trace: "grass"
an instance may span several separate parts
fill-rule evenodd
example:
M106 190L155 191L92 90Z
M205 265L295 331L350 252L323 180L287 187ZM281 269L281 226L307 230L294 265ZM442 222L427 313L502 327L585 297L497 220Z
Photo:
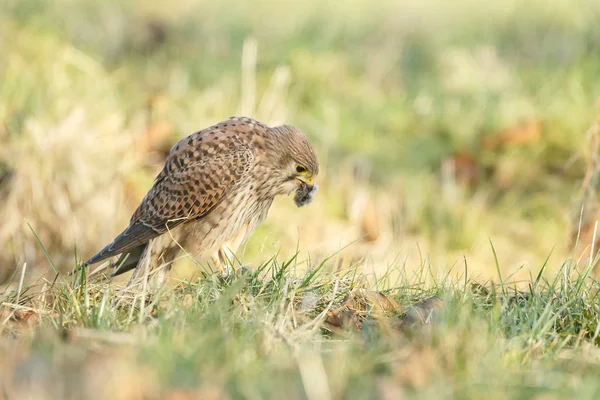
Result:
M384 291L366 281L357 271L333 272L328 264L318 271L298 272L295 258L283 264L274 259L258 268L224 280L211 276L147 294L123 291L113 283L93 283L74 278L42 282L13 291L3 300L2 351L2 395L6 398L124 398L276 398L282 394L298 399L349 398L594 398L598 394L600 315L597 281L565 264L555 279L533 278L527 290L518 290L511 285L480 284L466 277L460 281L428 274L424 265L421 276L405 276L391 284L382 276L378 282L390 287Z
M280 398L282 393L291 398L597 398L599 362L598 288L595 254L600 246L597 231L600 129L598 109L600 58L599 3L587 0L475 2L374 2L361 0L342 5L315 1L290 2L221 0L217 2L105 0L7 0L0 2L0 312L0 398ZM235 114L247 114L269 124L291 123L306 131L320 158L319 194L309 208L296 209L289 199L277 199L267 220L238 255L248 271L227 279L199 274L196 263L182 257L168 286L159 291L125 292L121 283L65 274L111 240L123 228L164 161L165 153L178 138Z

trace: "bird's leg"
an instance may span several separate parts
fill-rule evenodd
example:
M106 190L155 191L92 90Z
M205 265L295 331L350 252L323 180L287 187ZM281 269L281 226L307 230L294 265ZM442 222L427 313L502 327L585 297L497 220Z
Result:
M217 269L220 274L222 274L224 273L224 269L221 263L218 251L212 256L211 255L211 259L214 265Z
M223 247L218 253L221 265L221 269L222 273L226 276L240 276L245 274L248 270L247 266L241 264L236 257L234 252L228 247ZM239 267L237 269L234 265L234 260L238 260Z
M231 253L226 250L225 246L214 253L211 259L217 269L219 274L223 277L228 277L232 275L234 271L234 269L232 264L232 260L235 256Z
M232 263L232 258L228 253L225 247L218 250L217 255L218 263L218 267L222 275L227 276L231 276L234 270Z
M221 273L225 276L230 276L237 272L244 272L248 270L245 266L241 266L238 271L234 268L234 263L237 259L235 253L250 233L248 224L245 224L231 239L224 243L220 249L214 254L213 261L216 259L215 263L218 267Z

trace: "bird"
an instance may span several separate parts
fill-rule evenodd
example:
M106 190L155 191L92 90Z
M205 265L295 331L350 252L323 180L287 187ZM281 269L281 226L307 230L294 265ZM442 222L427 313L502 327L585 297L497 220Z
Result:
M226 120L191 134L173 145L167 156L163 167L156 177L152 186L133 214L128 225L116 238L83 264L84 268L118 255L118 260L110 266L116 268L111 277L133 270L130 284L143 273L160 271L157 284L161 285L174 260L182 249L194 258L211 260L224 275L236 251L265 219L275 197L295 193L294 201L298 208L310 203L318 189L315 179L319 172L319 163L313 147L304 133L293 125L268 126L250 117L231 117Z

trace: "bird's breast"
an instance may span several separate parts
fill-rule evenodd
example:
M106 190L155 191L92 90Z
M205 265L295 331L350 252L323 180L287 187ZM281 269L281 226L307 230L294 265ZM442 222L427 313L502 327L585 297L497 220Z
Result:
M247 240L257 226L263 223L274 198L260 198L255 191L246 190L233 193L228 196L207 215L199 219L186 223L185 232L185 248L193 256L198 259L203 259L209 257L225 245L234 242L240 244ZM235 252L237 248L231 250Z

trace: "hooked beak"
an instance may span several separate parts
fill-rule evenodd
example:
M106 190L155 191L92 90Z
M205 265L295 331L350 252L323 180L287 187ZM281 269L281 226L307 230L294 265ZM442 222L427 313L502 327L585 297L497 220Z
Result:
M298 177L297 179L302 182L306 184L311 190L315 187L314 179L311 175L311 177Z

